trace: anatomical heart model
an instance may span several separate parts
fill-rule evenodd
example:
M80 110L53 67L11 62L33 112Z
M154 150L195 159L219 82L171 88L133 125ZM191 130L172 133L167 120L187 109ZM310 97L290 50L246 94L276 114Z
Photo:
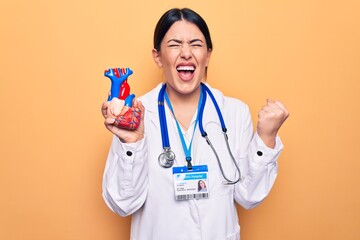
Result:
M129 68L113 68L111 69L105 70L104 75L111 79L111 94L108 99L109 104L108 109L108 114L112 115L115 119L115 125L121 128L134 130L139 126L140 122L140 110L132 106L135 95L130 93L130 87L127 82L127 78L134 72Z

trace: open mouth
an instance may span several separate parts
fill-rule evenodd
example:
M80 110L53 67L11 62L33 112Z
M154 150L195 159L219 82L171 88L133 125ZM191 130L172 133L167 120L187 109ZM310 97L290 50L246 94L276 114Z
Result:
M181 79L186 80L190 80L192 77L194 73L196 68L194 67L196 66L179 66L176 68L178 72Z

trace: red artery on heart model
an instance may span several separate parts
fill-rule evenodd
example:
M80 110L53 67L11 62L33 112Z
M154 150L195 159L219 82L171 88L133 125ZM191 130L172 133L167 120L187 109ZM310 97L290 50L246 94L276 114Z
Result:
M130 93L130 87L127 81L128 76L129 76L134 72L128 68L113 68L104 71L106 72L103 74L111 80L111 94L108 99L109 104L108 107L108 114L116 119L115 120L114 125L121 128L133 130L139 126L140 122L141 113L139 108L131 106L135 95Z

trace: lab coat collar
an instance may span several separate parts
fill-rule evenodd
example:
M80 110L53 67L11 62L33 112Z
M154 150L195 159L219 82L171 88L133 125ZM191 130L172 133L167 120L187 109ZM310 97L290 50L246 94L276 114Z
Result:
M159 83L156 87L146 94L144 96L140 97L140 100L144 106L146 110L146 114L149 114L149 118L160 130L160 126L158 114L158 95L163 83ZM204 110L203 124L204 126L209 122L214 120L218 121L217 116L217 114L214 106L211 100L209 95L207 95L207 103ZM207 83L205 83L208 88L210 89L214 96L221 111L223 112L224 104L224 97L222 93L218 90L214 88L213 88ZM214 116L212 117L206 117L208 116Z

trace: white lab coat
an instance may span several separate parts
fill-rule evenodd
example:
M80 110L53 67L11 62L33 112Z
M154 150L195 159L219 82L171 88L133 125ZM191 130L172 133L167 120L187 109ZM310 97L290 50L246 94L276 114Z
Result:
M192 165L208 165L209 172L208 182L209 198L196 200L176 201L175 198L172 168L163 168L159 166L158 159L159 154L163 152L158 112L157 99L161 83L156 88L140 98L145 108L145 135L144 139L136 143L127 144L121 143L117 137L113 138L106 165L103 180L103 197L110 209L123 217L132 214L131 239L136 240L178 240L193 239L236 240L240 239L240 228L236 208L235 201L248 210L256 206L269 194L277 175L277 159L283 146L278 136L275 149L269 149L253 131L253 127L248 106L239 100L223 96L220 91L210 88L216 99L222 112L228 132L229 142L232 152L240 167L244 180L234 185L222 185L223 179L216 159L210 147L196 128L192 146ZM204 111L203 120L203 126L218 153L221 160L225 174L232 180L236 179L236 169L229 155L216 111L212 102L208 96ZM175 121L169 109L165 106L170 143L172 149L176 155L174 166L186 166L186 161ZM189 127L190 137L193 130L193 125Z

